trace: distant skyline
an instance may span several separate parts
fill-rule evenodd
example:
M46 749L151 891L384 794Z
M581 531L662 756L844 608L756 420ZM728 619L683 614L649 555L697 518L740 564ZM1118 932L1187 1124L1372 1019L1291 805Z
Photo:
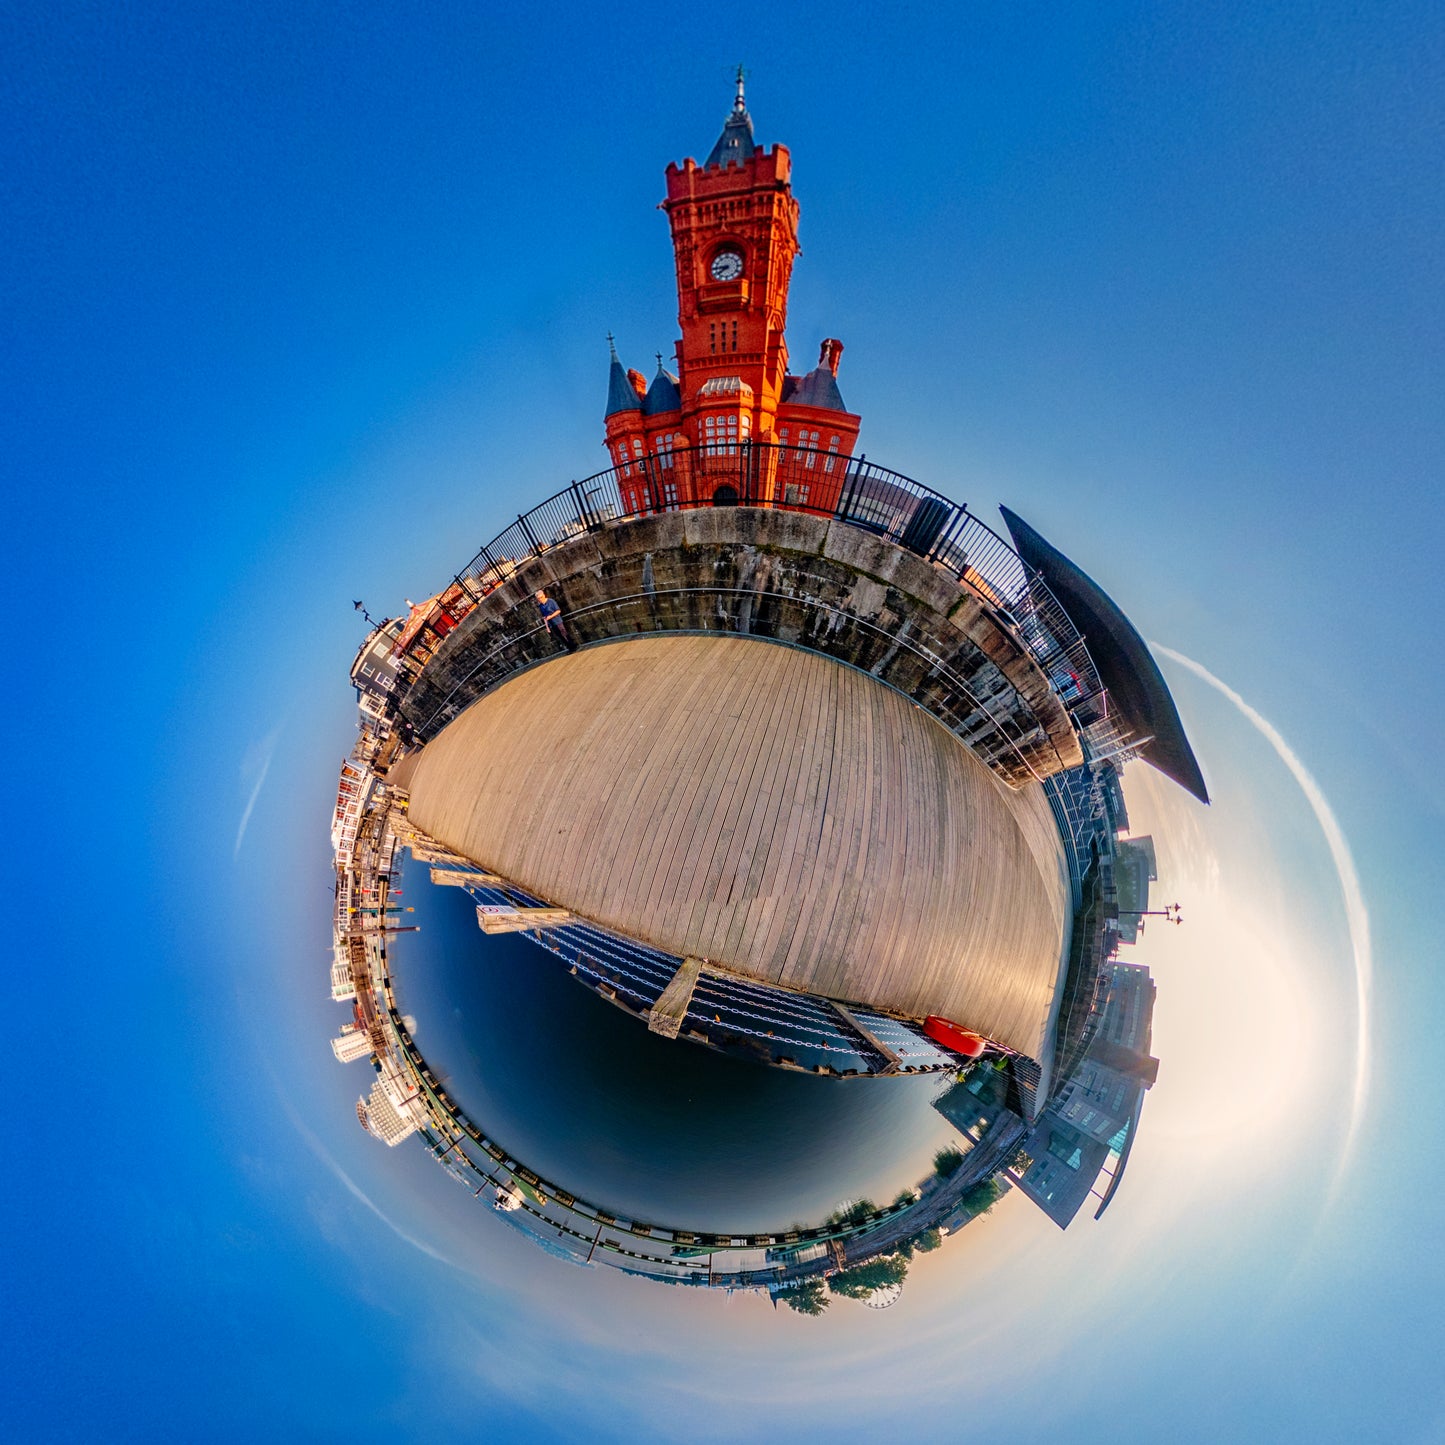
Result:
M298 1438L731 1439L769 1431L829 1441L892 1430L1038 1430L1069 1441L1445 1440L1436 1352L1445 1282L1445 1109L1434 1059L1445 1016L1437 980L1445 798L1430 725L1445 709L1438 640L1445 323L1438 164L1445 30L1433 8L1107 6L1080 16L993 7L948 14L821 7L561 12L545 29L523 12L377 10L340 24L328 8L261 6L12 14L4 24L5 451L14 553L5 584L12 618L36 619L15 654L12 1012L18 1132L5 1200L9 1370L0 1431L21 1440ZM835 334L864 452L991 512L998 501L1060 540L1154 641L1215 799L1207 812L1130 772L1132 821L1160 841L1160 889L1187 905L1183 928L1147 931L1136 952L1160 981L1154 1052L1163 1060L1127 1185L1104 1219L1063 1233L1017 1199L916 1268L897 1307L796 1320L751 1299L694 1297L549 1259L492 1219L415 1149L378 1149L348 1117L354 1082L329 1054L327 807L353 722L343 668L363 635L351 599L394 613L542 495L601 466L608 330L633 365L676 337L662 170L716 138L740 55L759 139L790 146L803 219L788 331L799 356ZM1264 732L1177 655L1210 672L1275 730L1319 792L1312 801ZM1361 1072L1360 978L1371 1023Z

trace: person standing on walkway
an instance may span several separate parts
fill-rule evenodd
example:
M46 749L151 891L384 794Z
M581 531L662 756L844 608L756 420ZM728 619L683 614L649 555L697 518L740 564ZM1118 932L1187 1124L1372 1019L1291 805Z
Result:
M536 603L543 622L550 634L562 642L569 652L575 652L579 646L572 637L565 623L559 603L547 597L545 591L539 589L535 594Z

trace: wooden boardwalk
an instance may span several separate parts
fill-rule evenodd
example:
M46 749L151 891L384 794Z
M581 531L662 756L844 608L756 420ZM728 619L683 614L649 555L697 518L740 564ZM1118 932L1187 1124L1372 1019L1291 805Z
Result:
M915 1015L942 1014L1035 1057L1042 1056L1070 923L1066 868L1051 810L1038 784L1012 792L932 717L867 675L810 652L737 636L649 636L558 657L504 684L457 718L407 766L413 820L435 839L546 900L682 956L694 956L784 986Z

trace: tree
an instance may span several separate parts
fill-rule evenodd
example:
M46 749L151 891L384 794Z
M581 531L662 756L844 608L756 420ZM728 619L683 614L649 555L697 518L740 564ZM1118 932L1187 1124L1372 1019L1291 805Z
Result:
M782 1292L779 1297L789 1308L804 1315L815 1316L821 1315L831 1304L821 1278L811 1278L802 1281L792 1288Z
M978 1183L963 1193L960 1200L961 1205L973 1216L985 1215L1004 1193L1004 1186L995 1178L989 1178Z
M899 1255L874 1260L834 1274L827 1280L828 1290L847 1298L862 1299L878 1289L894 1284L902 1284L908 1272L908 1262Z
M948 1178L962 1165L965 1156L961 1151L950 1146L945 1146L937 1151L934 1156L934 1172L942 1178Z
M824 1221L825 1225L852 1225L860 1223L877 1210L871 1199L863 1198L843 1209L834 1210Z
M918 1235L900 1242L897 1253L907 1260L911 1260L915 1251L925 1253L938 1249L942 1242L942 1236L938 1228L931 1228Z
M916 1191L910 1188L905 1188L898 1193L893 1202L895 1206L915 1203L919 1197Z

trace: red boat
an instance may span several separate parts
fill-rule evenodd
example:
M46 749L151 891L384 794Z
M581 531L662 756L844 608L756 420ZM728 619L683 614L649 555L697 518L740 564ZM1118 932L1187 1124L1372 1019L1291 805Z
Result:
M924 1020L924 1034L944 1047L967 1058L976 1059L984 1053L988 1041L982 1036L940 1016L930 1015Z

